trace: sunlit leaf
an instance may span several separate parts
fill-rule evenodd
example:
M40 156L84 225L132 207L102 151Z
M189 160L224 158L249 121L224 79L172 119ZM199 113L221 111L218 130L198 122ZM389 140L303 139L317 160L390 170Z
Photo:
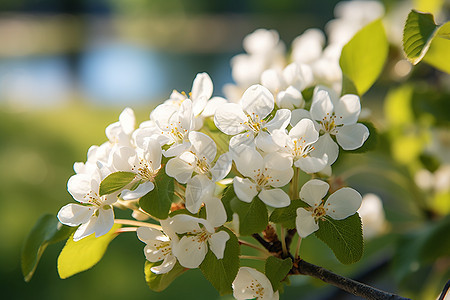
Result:
M169 212L174 196L174 179L170 177L164 172L160 171L156 177L154 183L155 187L152 191L148 193L139 200L139 204L142 209L151 215L157 218L162 219L167 219Z
M42 216L34 226L27 238L23 247L21 255L21 264L23 276L25 281L30 281L35 271L39 261L43 253L49 244L64 240L70 236L76 228L67 226L61 224L54 215L47 214L47 215Z
M309 205L299 199L293 199L288 207L278 208L274 209L274 210L270 216L270 221L274 223L282 224L284 228L288 229L292 229L296 228L296 222L295 222L297 214L296 212L299 207L308 207Z
M101 260L109 244L117 235L116 231L122 226L118 224L115 224L110 231L106 234L96 238L94 233L76 242L72 239L73 234L67 241L58 258L58 271L60 278L64 279L81 272L89 269Z
M109 175L104 179L101 182L99 190L100 196L110 194L120 190L121 189L127 185L135 178L136 174L131 172L126 172L118 171L120 172L115 172Z
M260 232L265 229L268 223L268 213L266 205L258 198L256 196L251 203L247 203L242 201L237 198L233 198L231 201L231 209L239 215L239 233L242 235L249 235Z
M363 28L343 47L339 63L343 73L343 89L342 94L353 93L356 89L357 94L362 95L371 87L378 77L383 69L388 53L388 43L385 31L381 19L379 19L367 25Z
M157 292L160 292L167 288L175 279L183 273L188 270L180 265L178 262L175 265L172 270L165 274L156 274L151 271L152 267L160 265L162 261L154 263L146 261L144 271L145 275L145 279L150 289Z

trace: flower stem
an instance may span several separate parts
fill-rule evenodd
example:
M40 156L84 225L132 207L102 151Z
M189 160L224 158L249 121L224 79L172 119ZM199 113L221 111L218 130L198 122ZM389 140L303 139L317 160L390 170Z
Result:
M116 233L132 232L137 232L135 231L139 228L137 227L125 227L121 228L120 227L117 231L116 229Z
M299 258L299 251L301 244L302 239L299 235L297 243L296 250L294 258L297 259Z
M281 242L283 254L284 256L287 255L288 252L286 244L285 235L285 229L281 224Z
M270 254L266 249L259 247L255 245L242 240L239 240L239 244L244 245L257 250L263 253L264 255L269 256Z
M162 227L159 225L149 223L125 219L116 219L115 218L114 223L119 224L134 226L143 227L148 227L160 230L162 230Z
M250 256L244 255L240 255L239 258L241 259L245 259L260 260L266 260L266 257Z

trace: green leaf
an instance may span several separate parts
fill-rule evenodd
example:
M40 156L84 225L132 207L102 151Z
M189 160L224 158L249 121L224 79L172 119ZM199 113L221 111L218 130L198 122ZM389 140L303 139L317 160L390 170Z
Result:
M256 196L251 203L247 203L242 201L237 198L233 198L231 201L231 209L239 215L239 229L240 235L249 235L263 231L266 227L268 223L268 213L266 205L258 198Z
M223 192L221 200L225 208L227 215L227 222L232 221L233 217L233 212L231 206L231 201L234 199L238 199L234 191L234 189L233 185L229 185L231 186L226 187L224 191Z
M148 193L139 200L139 204L142 209L151 215L157 218L161 219L165 219L168 217L171 206L174 196L174 180L171 176L170 178L162 169L155 178L154 183L155 187L152 191Z
M100 196L110 194L120 190L121 189L127 185L135 178L136 174L132 172L128 172L118 171L120 172L115 172L109 175L104 179L101 181L99 190Z
M70 235L76 228L62 225L54 215L47 214L42 216L36 223L26 239L21 254L21 264L23 276L26 282L30 281L35 271L39 261L43 253L47 247L49 245L68 238Z
M423 59L425 62L442 71L450 74L450 22L447 22L438 29L436 36L432 40L429 48L426 54Z
M163 274L156 274L151 271L152 267L160 265L163 261L154 263L146 261L144 271L145 275L145 279L150 289L157 292L160 292L167 288L175 279L183 273L188 270L180 265L178 262L175 265L172 270L167 273Z
M339 63L343 73L343 89L342 94L350 93L354 93L356 88L357 94L362 95L371 87L378 77L383 69L388 53L388 43L385 31L381 19L378 19L365 26L343 47Z
M405 25L403 33L403 49L408 59L411 63L415 65L420 62L428 50L431 41L434 36L437 25L435 24L433 15L429 13L421 13L415 10L411 10L411 11L408 15Z
M281 208L276 208L272 213L270 216L270 220L271 222L280 224L284 227L288 229L292 229L296 228L296 222L295 222L297 214L296 212L299 207L308 207L309 205L299 199L291 200L291 204L287 207Z
M68 239L58 258L58 271L60 278L64 279L83 271L89 269L101 260L109 244L117 235L116 231L122 226L115 223L111 230L106 234L96 238L94 233L76 242L72 240L73 235Z
M200 267L201 271L207 280L219 291L220 295L223 295L232 293L232 284L237 274L239 267L239 259L240 249L237 237L236 237L232 231L224 227L219 228L226 231L230 235L230 239L227 241L223 259L218 259L210 249Z
M265 274L270 281L272 285L274 291L278 290L281 281L285 279L292 267L292 261L290 258L282 259L271 256L266 260L265 269Z
M343 220L335 220L327 216L324 221L319 221L319 230L315 232L315 235L329 246L341 263L346 264L350 264L358 261L362 257L363 251L363 238L362 233L361 220L357 212L355 214Z

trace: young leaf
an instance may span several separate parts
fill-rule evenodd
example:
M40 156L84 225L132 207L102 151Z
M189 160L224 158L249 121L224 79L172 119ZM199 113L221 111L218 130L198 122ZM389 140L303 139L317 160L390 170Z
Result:
M83 271L89 269L101 260L109 244L117 235L116 231L121 227L121 225L115 224L110 231L106 234L97 238L92 234L76 242L72 239L73 234L67 241L58 258L58 271L60 278L64 279Z
M429 13L420 13L412 9L408 16L405 25L403 33L403 49L408 59L411 63L415 65L422 60L428 50L431 41L434 36L437 25L435 24L433 15Z
M239 229L240 235L250 235L254 233L260 232L265 229L268 223L268 213L266 205L258 198L256 196L251 203L247 203L242 201L237 198L233 198L231 201L231 209L239 215Z
M274 291L278 290L280 283L288 274L292 267L292 261L290 258L282 259L277 258L271 255L266 261L265 268L265 274L270 281L272 285Z
M355 88L359 95L363 95L373 84L380 74L384 66L388 53L388 43L385 31L381 19L377 19L363 28L343 47L339 63L341 67L344 76L342 94L353 93Z
M145 195L139 200L139 204L142 209L151 215L157 218L162 219L167 219L171 205L173 200L174 194L174 180L171 176L170 178L162 169L155 178L154 182L155 186L153 190Z
M150 289L157 292L160 292L167 288L174 280L188 269L184 268L177 262L171 271L165 274L156 274L151 271L151 268L155 266L159 265L163 262L159 262L153 263L146 260L144 271L145 275L145 279Z
M291 200L291 204L287 207L281 208L276 208L272 213L270 216L270 221L274 223L278 223L282 225L286 228L288 229L292 229L296 228L296 224L295 221L297 214L296 212L298 207L308 207L308 205L299 199Z
M76 228L63 225L57 220L54 215L47 214L42 216L34 226L27 238L23 247L21 255L21 264L23 276L26 282L30 281L36 269L38 263L47 246L67 238L71 235Z
M110 194L115 192L121 189L127 185L135 178L136 174L131 172L127 172L119 171L120 172L115 172L109 175L104 179L102 181L100 184L99 193L100 191L100 196Z
M325 221L319 221L319 230L315 232L315 235L329 246L341 263L346 264L350 264L358 261L362 257L363 251L363 238L362 233L361 220L357 212L355 214L343 220L335 220L329 217L325 217Z
M233 212L231 206L231 202L233 199L237 199L237 197L234 191L234 189L233 185L229 185L231 186L226 187L222 195L222 199L221 199L226 211L227 215L227 222L231 221L233 216Z
M225 230L230 236L230 239L227 241L223 259L218 259L213 252L209 250L204 260L200 266L200 268L203 274L219 292L222 295L228 294L232 292L232 284L237 274L239 267L239 258L240 250L237 238L229 229L222 227L221 229Z
M427 63L440 70L449 74L450 74L450 22L447 22L438 29L436 36L432 40L429 48L426 54L423 59Z

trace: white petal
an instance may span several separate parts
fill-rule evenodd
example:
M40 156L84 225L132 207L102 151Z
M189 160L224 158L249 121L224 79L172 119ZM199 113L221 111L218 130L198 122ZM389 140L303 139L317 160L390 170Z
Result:
M313 207L318 206L327 193L329 189L329 186L327 182L320 180L316 179L312 179L304 184L301 189L299 195L301 200Z
M176 121L182 128L187 130L191 130L193 125L193 121L192 123L194 117L193 112L193 104L191 100L187 99L182 102L180 107L176 115L176 119L172 121Z
M287 109L280 109L276 111L274 118L267 123L265 127L266 127L269 132L271 132L276 129L285 129L289 124L291 116L291 111Z
M277 189L266 189L261 191L258 196L264 203L268 205L276 208L285 207L289 206L290 202L290 199L288 195L282 190L277 188Z
M274 107L274 99L272 93L266 88L260 85L253 85L246 90L243 95L241 101L242 107L244 111L254 118L255 117L261 120L271 113Z
M280 170L285 171L286 169L289 173L289 170L287 169L291 169L292 164L292 160L288 157L284 155L277 152L273 152L275 153L270 153L264 156L264 164L265 168L276 170ZM288 182L291 179L289 178ZM269 174L272 175L272 173ZM283 184L284 185L288 183Z
M206 218L209 223L214 227L218 227L222 225L226 222L227 216L226 211L223 204L219 198L213 197L208 197L210 198L205 201L206 211Z
M84 223L88 222L88 221L95 211L96 208L93 206L85 206L71 203L64 206L59 210L57 217L61 223L70 226L77 226Z
M171 219L168 225L169 228L177 233L181 234L189 232L192 233L199 233L201 230L199 226L199 222L203 222L204 220L205 219L201 219L184 214L178 214L171 218Z
M262 170L264 166L264 160L259 152L254 148L243 145L236 150L236 153L233 153L233 158L235 162L236 167L241 174L247 177L251 177L251 178L255 176L258 169Z
M198 174L189 180L187 183L185 195L186 199L186 204L185 202L186 207L191 213L196 214L200 208L201 204L203 203L205 198L212 197L215 189L215 184L206 176L202 174Z
M315 126L312 120L308 119L302 119L290 130L289 135L292 139L298 139L302 138L302 140L306 142L304 142L303 146L306 146L316 142L317 141L319 137L319 133L318 132L315 128Z
M344 219L354 214L358 210L361 205L362 200L362 196L355 190L351 188L342 188L331 194L325 204L324 208L326 209L328 215L334 219L339 220Z
M336 117L336 124L339 125L343 124L346 125L354 124L357 122L361 109L360 100L358 96L350 94L348 94L341 97L334 108Z
M107 233L110 231L114 224L114 212L111 206L106 206L101 208L97 211L99 212L95 226L95 236L98 237Z
M207 246L206 241L200 241L198 236L185 236L181 238L180 242L174 245L173 252L179 262L183 267L190 268L197 268L203 261L205 257L208 250Z
M223 258L226 244L230 237L228 233L225 231L220 231L216 233L215 233L210 237L209 241L209 245L211 250L215 255L217 259L221 259Z
M245 130L245 128L243 124L247 121L247 117L243 111L241 106L237 104L233 103L227 103L220 107L216 112L214 118L214 122L217 128L226 134L231 135L235 135Z
M154 189L154 185L152 181L148 181L141 183L136 189L131 191L132 190L126 189L122 190L121 194L121 198L124 200L132 200L137 199L142 197Z
M126 107L122 112L119 117L119 121L122 128L125 134L129 135L134 131L136 118L135 120L135 118L134 111L130 108Z
M169 239L163 232L157 229L148 227L139 227L136 231L137 235L139 239L140 240L145 243L148 244L154 241L168 241Z
M258 187L247 178L243 178L235 176L233 180L234 191L239 199L245 202L250 203L257 194L258 193L257 188Z
M309 156L299 158L295 163L295 166L299 168L303 171L310 174L318 172L324 169L327 165L328 160L326 155L323 156L325 157L321 158L320 158Z
M193 100L192 112L195 117L196 117L200 116L203 110L206 106L209 98L208 98L205 96L201 96L195 99L192 98ZM199 119L195 118L193 121L195 122L195 120L201 120L201 118ZM201 125L199 124L195 124L194 127ZM201 128L201 127L202 126L198 127Z
M308 119L312 119L311 115L310 115L309 111L308 111L304 109L296 109L291 112L291 119L290 123L293 127L294 126L301 120L306 118Z
M188 163L178 157L176 157L171 159L167 162L165 170L167 175L171 177L173 177L179 182L185 184L191 178L193 170L193 166L188 164Z
M273 142L279 147L283 148L287 145L290 140L290 139L287 133L286 134L286 130L274 130L271 135L272 137Z
M95 216L92 216L87 223L80 225L73 235L73 239L75 242L80 240L90 235L95 232L96 227L95 226L97 219Z
M310 112L312 119L319 121L320 121L325 117L332 114L334 107L328 92L319 89L314 92L313 99L311 107Z
M281 74L277 70L273 69L269 69L264 71L261 75L261 84L272 92L274 93L279 91L285 88L286 84Z
M210 137L205 134L200 132L193 131L189 133L189 139L191 143L193 149L192 150L200 157L205 157L208 163L212 162L215 158L217 151L217 147L215 143Z
M210 170L210 172L212 176L212 181L216 182L221 180L227 176L231 169L232 165L232 158L230 153L228 152L227 152L221 155L220 155L215 164Z
M197 74L193 82L193 84L191 92L191 98L195 103L195 100L201 97L205 97L207 100L211 98L213 91L213 85L212 81L210 77L207 73L200 73L198 74Z
M183 152L189 149L191 145L190 142L186 141L184 141L180 144L174 143L169 149L165 150L163 150L163 155L166 157L171 157L179 155Z
M339 152L339 146L334 142L329 133L325 133L324 135L320 136L318 140L314 145L315 149L314 152L314 156L317 157L323 157L324 154L326 154L328 158L328 165L329 165L333 164L336 160L338 156Z
M301 107L305 104L304 103L303 97L300 91L295 88L291 86L290 85L287 89L278 93L276 98L276 102L279 108L294 110L297 107Z
M153 170L157 170L161 166L162 152L161 146L157 139L151 138L144 140L144 151L145 149L144 156L145 160L149 162L150 166Z
M269 176L270 178L268 182L269 185L275 187L281 187L289 183L293 176L293 170L290 166L289 168L277 169L269 169L269 168L264 172L265 176ZM279 163L284 165L286 164L284 163Z
M247 131L247 132L242 133L232 137L229 142L229 151L232 155L232 157L240 156L239 155L240 151L242 151L241 145L242 146L250 147L254 148L255 146L254 136L253 133Z
M174 255L170 254L168 255L166 255L162 264L158 266L152 267L150 270L154 273L160 275L158 274L163 274L167 273L172 270L175 265L177 261L176 257Z
M304 90L308 86L313 82L314 78L313 72L310 66L306 64L292 63L286 67L283 71L283 75L287 83L291 86L300 91Z
M367 139L369 135L369 131L366 126L360 123L350 125L346 125L339 128L336 137L337 141L341 147L345 150L353 150L358 148L362 146Z
M92 181L91 177L87 174L77 174L70 177L67 184L67 189L74 199L80 202L87 202L86 198L85 197L91 190L92 192Z
M132 167L135 165L137 160L138 160L136 151L134 148L128 147L118 147L120 148L115 148L111 154L113 168L118 171L132 171Z
M311 234L319 229L319 227L314 218L311 212L307 211L303 208L298 208L297 210L296 223L296 228L298 233L300 237L304 238Z
M269 133L262 131L255 137L255 143L256 147L257 147L264 152L273 152L278 150L279 146L273 141L272 137Z
M217 108L220 108L225 104L229 102L224 98L220 97L212 97L207 103L202 113L201 112L201 116L205 117L209 117L214 116L215 113Z

